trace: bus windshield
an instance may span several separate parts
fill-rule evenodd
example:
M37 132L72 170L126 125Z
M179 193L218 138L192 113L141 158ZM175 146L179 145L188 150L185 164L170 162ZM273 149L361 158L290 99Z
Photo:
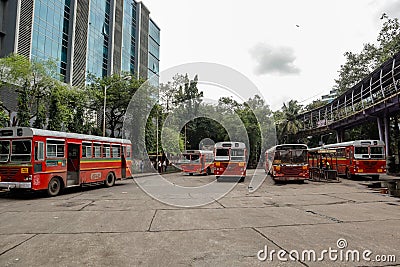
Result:
M216 156L222 156L224 157L229 156L229 149L216 149Z
M0 141L0 162L7 162L9 158L10 150L10 141L8 140L4 140Z
M354 158L359 159L384 159L384 150L382 146L373 146L375 147L361 146L363 147L357 146L359 147L354 147Z
M200 155L196 154L183 154L183 156L180 161L180 163L194 163L199 162Z
M281 164L300 164L307 163L307 152L308 151L300 149L302 150L280 150L275 152L274 162Z
M245 151L242 149L231 149L230 154L232 162L233 161L245 161Z
M370 147L370 150L371 158L376 159L384 159L384 148L382 147Z
M13 140L12 142L11 161L12 162L29 162L31 159L31 141L29 140Z

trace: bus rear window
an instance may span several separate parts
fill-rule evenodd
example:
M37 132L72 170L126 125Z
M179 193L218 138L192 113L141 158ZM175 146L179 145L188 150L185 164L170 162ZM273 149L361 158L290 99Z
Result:
M29 140L14 140L12 142L11 161L18 162L29 162L31 159L31 141Z

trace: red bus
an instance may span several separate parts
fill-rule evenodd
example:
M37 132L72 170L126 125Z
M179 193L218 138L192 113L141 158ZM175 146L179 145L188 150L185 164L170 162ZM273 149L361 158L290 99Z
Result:
M240 177L240 182L244 181L246 175L247 161L247 150L245 144L241 142L219 142L215 144L214 153L214 173L217 179L222 175L229 176Z
M265 154L265 171L272 176L273 181L285 181L294 180L303 181L309 179L309 168L307 154L308 149L307 145L303 144L280 144L282 145L277 145L267 150Z
M116 179L132 177L130 168L132 163L131 156L131 144L129 140L88 135L45 130L23 127L0 128L0 188L13 189L46 190L49 196L56 196L64 188L78 186L91 183L104 183L105 186L110 187L114 185Z
M200 174L204 174L208 175L214 172L214 164L213 166L214 159L214 155L213 151L205 150L187 150L182 153L180 160L178 162L179 167L183 173L187 173L192 176L195 173Z
M336 149L336 153L337 159L332 161L331 168L337 170L339 175L344 175L348 178L352 178L354 176L369 176L374 180L379 180L379 174L386 174L386 168L385 145L383 141L377 140L357 140L353 141L324 145L322 148Z

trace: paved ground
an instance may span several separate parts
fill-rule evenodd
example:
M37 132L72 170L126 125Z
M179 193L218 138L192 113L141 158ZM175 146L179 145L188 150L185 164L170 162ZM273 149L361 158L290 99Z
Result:
M254 194L248 191L249 179L238 185L224 197L208 205L196 208L181 208L161 203L145 194L133 180L120 181L114 188L91 187L80 190L69 190L56 198L46 198L39 194L12 195L0 194L0 266L133 266L137 265L156 266L316 266L395 266L394 262L379 263L375 261L345 262L348 250L363 252L368 249L373 253L368 257L374 260L377 255L396 255L397 264L400 264L400 199L383 194L367 187L368 181L343 180L339 183L307 182L303 184L292 183L276 185L268 178ZM183 176L179 174L167 174L168 179L179 186L203 185L214 180L213 176ZM197 198L195 194L175 194L153 183L151 176L137 178L144 184L150 184L163 194L164 200ZM315 250L317 259L324 257L323 261L312 260L304 250ZM343 238L341 245L347 242L347 247L339 249L336 242ZM265 261L260 261L257 256L265 258L265 247L269 255ZM292 261L288 255L289 251L292 258L299 254L299 261ZM288 261L278 260L278 253L281 249L279 257ZM217 184L230 184L229 180ZM340 258L334 262L335 254Z

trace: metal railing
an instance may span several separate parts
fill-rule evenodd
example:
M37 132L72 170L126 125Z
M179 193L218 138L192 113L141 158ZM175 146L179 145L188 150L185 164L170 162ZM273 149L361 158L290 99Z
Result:
M364 113L375 106L386 102L394 97L398 96L400 92L400 52L394 56L383 64L369 75L357 84L336 98L330 103L326 105L310 111L300 114L297 118L303 122L303 126L299 131L315 130L319 128L329 127L332 124L356 115L360 113Z

